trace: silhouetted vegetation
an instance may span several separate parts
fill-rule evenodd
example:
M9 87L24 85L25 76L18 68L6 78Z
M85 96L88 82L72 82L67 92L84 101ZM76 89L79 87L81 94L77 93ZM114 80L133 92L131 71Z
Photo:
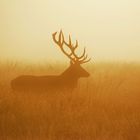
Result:
M139 112L140 102L140 66L136 64L97 64L86 66L87 71L92 75L87 79L80 79L77 87L74 91L54 92L40 92L36 93L32 92L15 92L11 90L10 81L19 75L24 74L42 75L51 74L58 74L65 69L66 66L55 65L41 66L32 66L9 64L1 64L0 67L0 139L3 140L51 140L99 140L136 140L140 139L140 110Z

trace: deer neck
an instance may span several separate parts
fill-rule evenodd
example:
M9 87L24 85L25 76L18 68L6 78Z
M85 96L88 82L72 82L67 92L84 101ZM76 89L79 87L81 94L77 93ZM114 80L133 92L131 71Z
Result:
M73 80L74 81L78 81L79 77L78 77L75 75L73 75L75 74L70 71L68 70L70 69L68 69L64 71L60 76L65 79L72 81Z

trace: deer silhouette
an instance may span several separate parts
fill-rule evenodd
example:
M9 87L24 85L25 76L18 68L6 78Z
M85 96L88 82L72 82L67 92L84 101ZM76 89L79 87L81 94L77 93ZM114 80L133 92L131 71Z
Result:
M41 76L25 75L19 76L11 81L11 86L13 90L18 91L23 91L27 90L32 91L39 91L37 90L43 91L52 90L73 89L77 86L78 80L79 78L84 77L89 77L90 75L88 72L81 67L81 64L86 63L90 61L91 60L87 58L85 47L84 50L84 51L81 56L76 55L76 53L75 52L78 47L78 42L76 39L76 43L74 46L72 43L70 35L69 34L69 39L68 43L65 41L64 36L62 30L61 30L58 36L58 39L56 39L57 32L53 33L52 36L53 40L57 45L66 57L67 56L70 60L70 65L62 74L58 75L46 75ZM65 50L66 48L70 50L68 51ZM64 50L64 46L66 47Z

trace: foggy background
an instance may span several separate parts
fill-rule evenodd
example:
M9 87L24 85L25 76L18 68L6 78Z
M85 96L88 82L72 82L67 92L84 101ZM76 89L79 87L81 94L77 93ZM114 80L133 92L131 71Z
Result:
M115 1L109 0L11 0L0 0L0 60L7 60L31 62L58 61L62 61L64 62L68 60L61 52L56 46L53 42L51 34L56 31L63 29L66 39L70 33L74 43L76 39L79 41L79 51L83 51L84 46L87 48L87 52L91 58L95 61L122 61L126 62L136 61L140 61L140 0L119 0Z

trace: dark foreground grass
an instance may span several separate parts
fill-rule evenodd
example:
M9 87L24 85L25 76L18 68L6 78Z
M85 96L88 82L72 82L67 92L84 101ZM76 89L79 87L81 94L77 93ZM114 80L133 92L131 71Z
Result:
M61 67L57 67L48 66L50 67L40 66L21 66L12 64L4 65L4 64L0 66L0 140L139 140L140 138L140 70L140 66L136 64L96 64L92 66L88 66L87 68L91 75L90 79L81 79L77 88L72 92L67 91L50 93L47 92L43 93L33 93L13 92L10 87L10 80L21 74L31 74L40 75L54 73L58 74L65 68Z

